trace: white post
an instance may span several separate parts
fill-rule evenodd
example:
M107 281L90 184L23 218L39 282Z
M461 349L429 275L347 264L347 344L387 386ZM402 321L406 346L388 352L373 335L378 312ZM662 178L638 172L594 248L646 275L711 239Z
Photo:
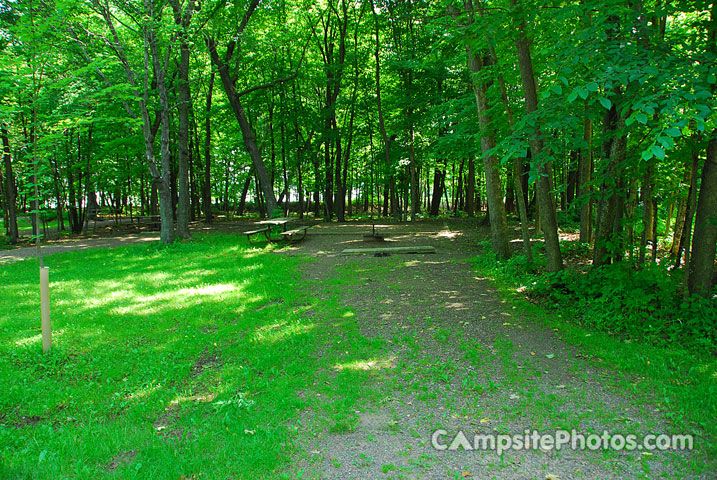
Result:
M49 292L49 267L40 267L40 282L41 304L41 314L42 340L43 352L47 352L52 348L51 327L50 315Z

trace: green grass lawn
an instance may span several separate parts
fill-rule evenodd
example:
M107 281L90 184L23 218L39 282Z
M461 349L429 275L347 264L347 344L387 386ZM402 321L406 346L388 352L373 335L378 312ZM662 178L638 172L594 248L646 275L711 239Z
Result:
M332 368L337 364L361 360L354 355L366 355L382 346L353 333L350 312L330 301L319 302L296 271L299 259L272 253L272 247L254 249L237 236L215 234L167 248L140 246L52 255L44 260L50 268L52 318L55 348L47 355L41 352L37 261L26 261L0 266L0 386L0 478L172 478L279 478L294 455L300 454L296 441L303 427L299 413L308 407L321 413L331 428L341 428L352 406L370 398L371 388L358 370ZM339 327L355 345L337 347L332 335Z

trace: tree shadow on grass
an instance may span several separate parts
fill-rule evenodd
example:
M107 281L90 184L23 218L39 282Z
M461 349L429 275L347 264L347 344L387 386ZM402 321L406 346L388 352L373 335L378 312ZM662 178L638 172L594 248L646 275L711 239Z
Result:
M0 401L0 445L6 467L28 477L59 477L83 473L93 478L134 475L145 478L175 478L205 473L211 477L231 475L248 478L278 469L294 454L298 435L303 432L300 411L320 408L336 418L366 394L365 371L336 372L335 365L359 362L366 356L379 359L381 345L370 342L355 344L350 348L335 344L336 333L356 327L337 303L319 301L303 284L295 267L301 258L272 254L273 247L255 249L233 235L210 235L168 248L140 246L52 255L46 262L51 268L52 313L56 344L50 354L41 354L36 271L26 261L4 267L0 277L6 287L0 299L0 382L7 387ZM130 460L109 468L113 459L122 451L136 452ZM33 423L22 422L22 418L37 418Z

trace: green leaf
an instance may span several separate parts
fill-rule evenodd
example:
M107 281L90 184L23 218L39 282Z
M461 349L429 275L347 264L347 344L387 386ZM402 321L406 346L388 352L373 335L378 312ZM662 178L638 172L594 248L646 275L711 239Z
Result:
M595 92L598 91L598 87L597 83L593 82L590 83L586 85L586 89L591 92Z
M634 115L629 117L628 117L625 122L626 127L627 126L631 126L635 121L635 119Z
M578 91L578 95L583 99L587 99L589 94L587 90L583 88L580 88Z
M647 161L649 161L653 156L653 154L651 150L649 149L644 151L643 151L641 155L642 160Z
M648 117L643 113L638 113L635 115L635 119L639 122L643 124L646 124L648 119Z
M601 104L604 108L608 110L611 108L612 104L612 102L608 99L604 97L600 97L599 100Z
M698 118L695 119L697 126L697 130L701 133L703 133L705 130L705 124L704 120L698 117Z
M665 149L669 150L673 148L674 148L674 142L672 138L668 136L658 136L657 140Z
M665 151L661 147L656 145L652 145L650 149L654 156L661 160L662 160L666 157Z
M717 76L714 74L710 74L707 79L709 85L710 84L716 84L717 82Z
M552 85L550 89L553 93L558 94L562 94L562 87L559 85Z
M578 95L577 90L578 89L574 89L569 95L566 100L570 103L574 102L577 98Z
M682 134L680 130L680 129L673 127L666 129L664 133L674 138L679 138Z

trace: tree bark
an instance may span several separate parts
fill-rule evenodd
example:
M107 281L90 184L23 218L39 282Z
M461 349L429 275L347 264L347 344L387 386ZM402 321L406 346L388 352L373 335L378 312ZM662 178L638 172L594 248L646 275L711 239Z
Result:
M523 244L523 248L526 258L529 263L533 262L532 248L531 244L530 227L527 211L527 194L528 187L527 180L527 176L523 174L523 161L522 157L515 157L512 162L512 176L514 192L517 202L518 210L521 226L521 233ZM501 98L511 132L515 130L515 123L511 108L508 99L507 90L503 75L498 74L497 78L500 88ZM488 49L491 61L495 66L499 62L493 46Z
M533 158L536 163L539 177L536 183L536 191L539 209L541 228L544 234L547 260L547 267L550 272L562 271L563 265L557 229L557 221L554 201L550 192L550 177L545 162L541 159L542 145L540 126L538 125L531 137L530 144ZM526 111L528 115L535 115L537 111L537 91L528 41L526 33L526 20L521 19L519 27L519 35L515 42L517 52L522 84L526 102ZM514 8L517 3L513 0L512 4Z
M431 202L429 212L429 216L436 216L439 214L441 199L443 195L443 179L445 176L445 166L443 166L443 170L438 165L434 171L433 185L432 192Z
M227 64L220 60L216 49L216 45L213 39L209 39L208 42L212 61L217 67L222 84L234 114L239 124L246 148L252 160L258 182L266 203L266 211L268 216L272 216L278 205L272 188L271 177L267 168L262 159L254 131L250 124L243 106L241 102L233 79L230 74Z
M675 217L675 221L672 245L670 252L671 255L677 257L681 246L681 239L683 232L687 210L687 198L680 198L678 204L677 212ZM692 172L691 171L691 162L686 168L681 186L687 186L689 190Z
M8 239L9 243L16 244L18 240L19 234L17 222L17 217L15 201L15 182L12 167L12 161L10 148L8 130L3 123L0 127L0 132L2 137L3 151L3 161L5 181L5 202L8 213L8 217L6 226Z
M227 47L224 60L219 59L216 41L210 37L206 40L212 63L217 67L223 87L241 130L245 145L252 161L260 188L264 198L267 214L271 217L278 206L272 186L271 177L262 159L254 131L251 126L240 98L241 94L236 90L236 78L230 71L228 63L233 60L237 45L237 41L241 42L241 37L253 13L256 9L260 0L252 0ZM272 84L251 88L254 90L267 87ZM273 83L279 83L290 78L278 80Z
M174 242L175 234L172 201L170 187L171 164L170 139L169 104L166 83L166 64L162 65L154 30L145 26L145 33L149 46L153 63L159 97L161 122L160 127L160 148L162 172L160 180L155 178L160 198L160 215L161 219L160 240L162 244L170 244ZM151 0L144 0L146 5L150 4ZM146 9L152 13L151 6Z
M613 238L615 217L618 210L618 195L621 194L619 188L621 175L618 169L626 154L627 136L620 135L608 141L604 152L608 158L608 165L601 188L601 193L598 208L593 256L593 265L598 266L609 263L622 253L617 252L614 243ZM605 122L607 132L615 132L621 129L624 124L614 104L605 118L612 117Z
M205 131L204 154L205 159L204 170L204 175L202 191L204 216L207 223L210 223L213 219L212 211L211 188L211 110L213 89L215 74L213 70L210 76L206 99L205 116Z
M475 207L475 195L476 189L475 174L475 163L473 155L469 153L468 162L468 173L466 181L466 195L465 210L469 217L474 217L476 208Z
M108 42L123 67L128 81L133 90L140 109L147 164L152 180L153 193L158 190L160 199L161 221L160 241L165 244L174 242L174 234L171 195L169 183L170 168L169 139L169 122L168 103L165 80L166 76L166 64L161 66L154 27L151 20L155 19L154 3L150 0L143 0L145 18L140 26L143 43L143 83L141 87L137 85L137 74L133 70L124 50L124 45L115 27L116 20L107 4L99 4L99 10L111 34L111 38ZM149 102L150 70L153 67L160 100L160 116L163 125L162 156L162 172L157 167L154 152L154 142L156 134L147 107ZM130 118L137 119L136 115L128 103L123 101L122 103ZM108 86L112 85L108 78L98 69L99 74ZM78 40L84 56L88 62L92 61ZM150 56L153 62L150 68Z
M385 201L384 214L387 214L388 201L390 193L390 204L391 214L394 220L398 220L398 210L396 204L395 174L391 162L390 149L393 137L389 138L386 130L381 98L380 73L380 32L378 18L375 9L374 1L371 0L371 6L374 18L375 28L375 47L374 51L375 63L375 76L376 98L378 113L380 130L384 146L384 156L386 164L384 171L389 171L389 181L384 196Z
M481 146L486 184L487 199L489 211L491 234L493 250L498 257L504 259L509 258L511 253L507 229L507 222L497 158L489 152L495 148L495 141L492 131L491 120L488 113L489 107L486 95L485 87L478 77L483 66L481 59L472 50L467 44L466 49L469 68L472 74L473 87L478 113L478 118L481 131Z
M691 295L697 295L708 298L713 285L715 258L717 247L717 143L717 130L712 132L713 137L709 142L704 166L702 171L701 182L696 210L693 245L689 266L688 288Z
M177 177L178 185L177 226L177 235L181 238L186 239L191 237L189 230L190 206L189 177L189 112L192 100L189 86L190 52L186 29L189 27L194 9L194 0L188 0L184 13L182 13L179 0L172 0L171 2L174 13L175 23L180 29L179 35L180 41L180 59L178 69L178 94L179 100L178 109L179 129L177 137L178 147L177 157L178 165Z

